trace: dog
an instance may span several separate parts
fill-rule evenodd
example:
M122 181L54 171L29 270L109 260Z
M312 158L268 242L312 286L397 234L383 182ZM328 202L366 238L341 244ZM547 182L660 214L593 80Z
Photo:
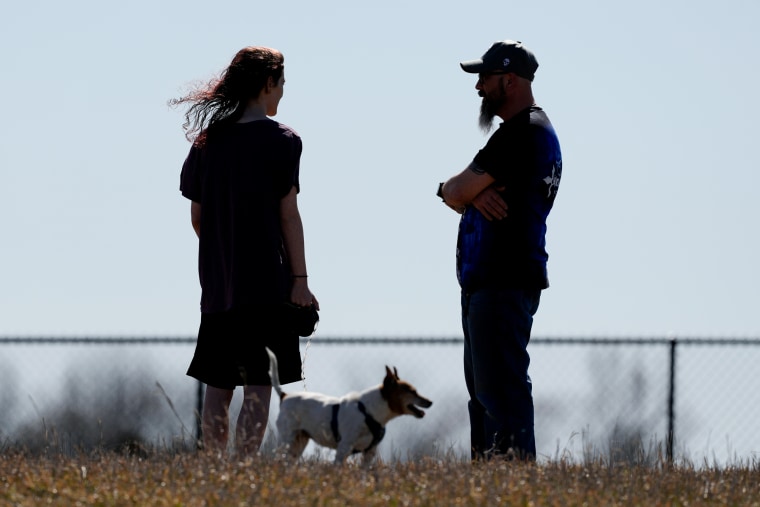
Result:
M424 417L425 412L417 407L430 408L432 401L420 395L411 384L399 378L397 370L386 367L386 374L382 384L357 393L351 393L339 398L312 392L284 393L280 386L276 355L267 347L270 362L269 375L274 389L280 398L280 411L276 422L280 445L292 459L299 459L310 439L323 446L336 450L334 463L343 464L348 456L355 453L362 453L362 464L367 466L375 459L377 448L385 433L385 426L391 419L407 414L419 418Z

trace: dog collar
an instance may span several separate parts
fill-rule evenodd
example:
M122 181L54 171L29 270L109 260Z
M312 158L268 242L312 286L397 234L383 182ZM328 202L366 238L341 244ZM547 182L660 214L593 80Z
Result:
M365 415L365 421L373 437L373 440L365 451L377 446L383 438L385 434L385 428L368 413L363 402L359 401L358 406L359 410Z
M351 453L365 452L378 445L384 437L385 433L385 428L378 422L367 412L366 407L360 400L358 403L358 407L360 411L365 417L365 422L373 437L373 439L368 447L363 451L355 449ZM338 427L338 413L340 408L340 404L333 404L332 408L331 429L336 443L341 442L341 436Z
M331 429L336 443L340 442L341 438L340 434L338 430L338 412L341 404L332 404L332 408Z

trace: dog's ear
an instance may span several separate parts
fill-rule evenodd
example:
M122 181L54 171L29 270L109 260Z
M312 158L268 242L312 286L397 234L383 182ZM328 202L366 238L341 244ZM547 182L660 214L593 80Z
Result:
M393 372L394 370L394 374L397 380L398 379L400 378L397 371L397 369L394 365Z
M385 366L386 372L386 376L384 382L386 384L391 384L396 383L397 379L398 381L398 376L394 374L387 365Z

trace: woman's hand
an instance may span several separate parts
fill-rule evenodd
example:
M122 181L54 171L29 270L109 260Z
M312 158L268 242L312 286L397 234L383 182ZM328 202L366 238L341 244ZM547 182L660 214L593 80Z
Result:
M303 277L294 277L290 297L290 302L298 306L306 307L314 305L317 310L319 310L319 303L308 287L307 278Z

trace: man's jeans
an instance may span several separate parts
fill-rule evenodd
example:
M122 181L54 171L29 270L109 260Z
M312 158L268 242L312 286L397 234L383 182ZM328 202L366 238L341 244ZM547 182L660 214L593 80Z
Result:
M471 434L472 459L479 459L493 455L515 456L521 459L533 459L536 455L534 431L534 412L531 381L528 372L530 359L527 350L534 315L538 308L541 290L482 289L470 294L462 293L462 317L464 336L464 369L467 388L470 396L469 407Z

